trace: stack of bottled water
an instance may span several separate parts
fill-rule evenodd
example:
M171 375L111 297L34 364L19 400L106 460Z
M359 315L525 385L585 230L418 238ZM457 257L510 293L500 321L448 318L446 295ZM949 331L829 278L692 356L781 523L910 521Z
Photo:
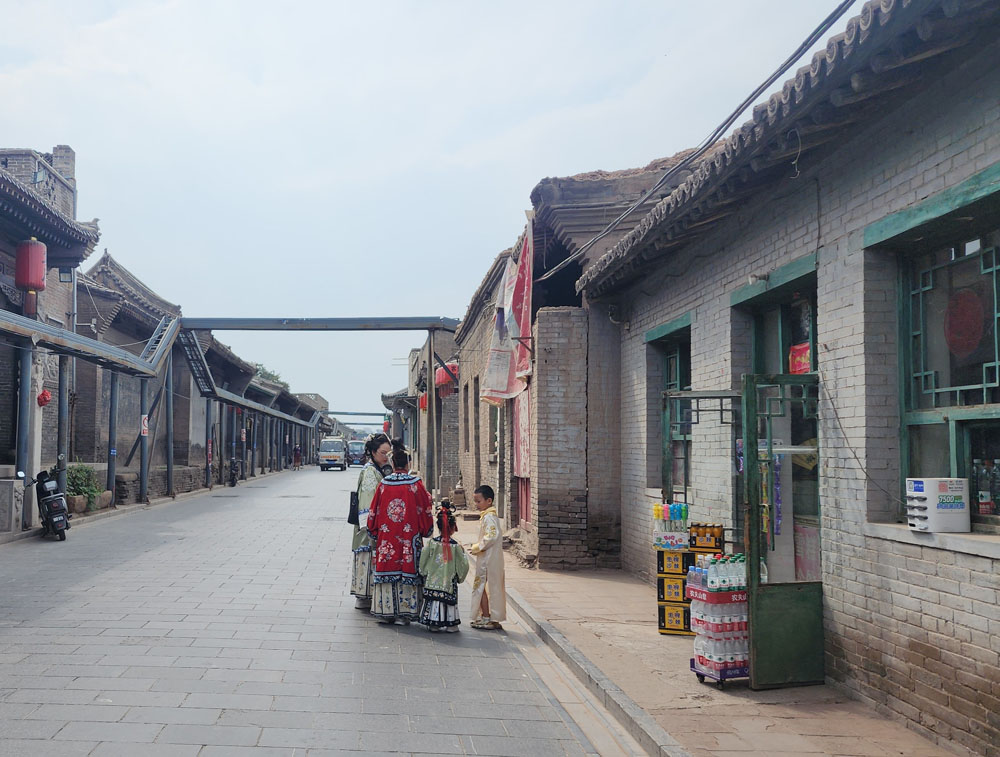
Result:
M689 567L687 575L687 585L711 592L744 591L747 587L746 557L742 553L734 555L698 555L695 564ZM767 583L767 573L766 564L761 560L761 583Z
M695 633L694 651L697 668L717 676L725 672L738 673L748 665L749 644L748 627L748 609L746 595L747 582L746 559L743 554L729 555L699 555L695 564L690 567L687 576L687 586L708 594L710 602L693 595L690 610L691 628ZM766 583L766 566L762 563L761 581Z

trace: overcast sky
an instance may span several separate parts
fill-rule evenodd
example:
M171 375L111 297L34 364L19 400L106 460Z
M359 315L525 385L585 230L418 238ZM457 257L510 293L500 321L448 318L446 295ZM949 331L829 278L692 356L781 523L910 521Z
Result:
M76 149L80 220L100 218L103 248L188 316L461 316L496 253L513 244L524 226L530 191L542 177L636 167L697 144L815 28L836 4L833 0L770 0L550 2L329 2L42 0L0 0L6 34L0 43L0 146L47 150L64 143ZM379 395L406 386L406 353L425 338L419 333L220 333L216 336L249 361L266 363L298 392L320 392L336 410L381 410Z

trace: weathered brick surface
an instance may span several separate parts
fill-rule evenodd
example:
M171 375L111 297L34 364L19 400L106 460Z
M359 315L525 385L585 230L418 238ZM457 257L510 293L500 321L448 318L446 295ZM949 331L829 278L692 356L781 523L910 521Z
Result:
M31 188L33 192L68 218L76 218L75 183L75 155L72 149L66 146L57 146L52 153L39 153L33 150L0 148L0 167Z
M994 65L1000 46L995 42L975 58L856 131L852 139L818 160L803 159L779 186L749 201L700 241L663 260L658 273L670 275L659 288L644 282L619 296L626 309L621 350L622 518L622 563L630 572L652 576L650 505L657 500L659 420L653 405L660 370L642 335L649 329L691 312L693 389L735 389L750 365L747 313L730 307L730 294L749 279L813 252L818 254L817 286L818 356L823 390L819 426L824 598L828 676L883 713L905 719L910 727L933 738L957 742L980 754L996 754L1000 725L997 719L1000 673L999 561L863 535L863 523L888 520L897 513L900 470L897 340L897 257L863 249L864 226L928 197L1000 161L1000 70ZM720 432L706 427L694 433L692 517L732 522L732 498L727 459L697 454Z
M595 556L588 547L588 507L587 478L581 467L587 463L587 401L588 313L584 308L540 308L534 326L535 366L533 379L532 488L532 504L537 516L539 566L545 568L574 568L593 567L596 563Z
M490 418L491 406L477 400L477 388L482 391L496 309L489 306L476 314L476 322L465 333L457 348L460 364L460 389L456 397L458 412L456 434L460 472L467 499L470 503L475 487L483 484L491 486L497 494L496 504L498 512L507 527L517 523L516 504L512 507L516 494L512 487L511 430L505 425L504 443L498 454L495 450L495 443L490 432ZM506 424L513 413L509 401L501 411L502 422Z
M190 492L204 487L204 467L174 466L174 488L175 494ZM133 504L139 502L139 478L135 472L117 473L115 484L115 503L120 504ZM157 466L149 469L148 494L149 499L167 496L168 492L166 468ZM98 480L103 480L103 472L98 472ZM213 471L217 470L217 465L213 464Z

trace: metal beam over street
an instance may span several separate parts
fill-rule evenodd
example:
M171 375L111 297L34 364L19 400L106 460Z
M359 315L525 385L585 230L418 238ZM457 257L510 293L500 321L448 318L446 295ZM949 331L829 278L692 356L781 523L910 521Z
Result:
M326 318L197 318L183 317L182 328L196 330L237 330L242 331L253 330L276 331L394 331L417 330L429 331L440 330L452 332L456 330L459 320L444 317Z
M341 415L350 416L363 416L367 417L376 416L380 417L386 415L388 411L384 410L379 412L367 412L345 411L322 410L321 413L327 415L333 415L337 416Z

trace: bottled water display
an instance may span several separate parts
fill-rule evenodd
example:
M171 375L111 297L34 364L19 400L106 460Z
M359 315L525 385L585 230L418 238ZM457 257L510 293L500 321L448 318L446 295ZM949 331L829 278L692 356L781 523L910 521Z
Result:
M687 574L687 585L713 592L721 592L744 591L747 587L746 557L742 554L730 555L717 554L713 556L699 555L695 564L689 567ZM767 583L767 573L766 564L761 560L761 583Z
M747 582L746 557L742 554L728 555L717 554L713 555L698 555L695 564L688 569L687 584L696 596L700 592L706 592L710 601L693 596L690 608L691 628L695 633L694 650L695 665L701 671L717 677L746 675L745 671L749 663L748 604L746 596ZM766 566L761 562L761 580L766 583Z

